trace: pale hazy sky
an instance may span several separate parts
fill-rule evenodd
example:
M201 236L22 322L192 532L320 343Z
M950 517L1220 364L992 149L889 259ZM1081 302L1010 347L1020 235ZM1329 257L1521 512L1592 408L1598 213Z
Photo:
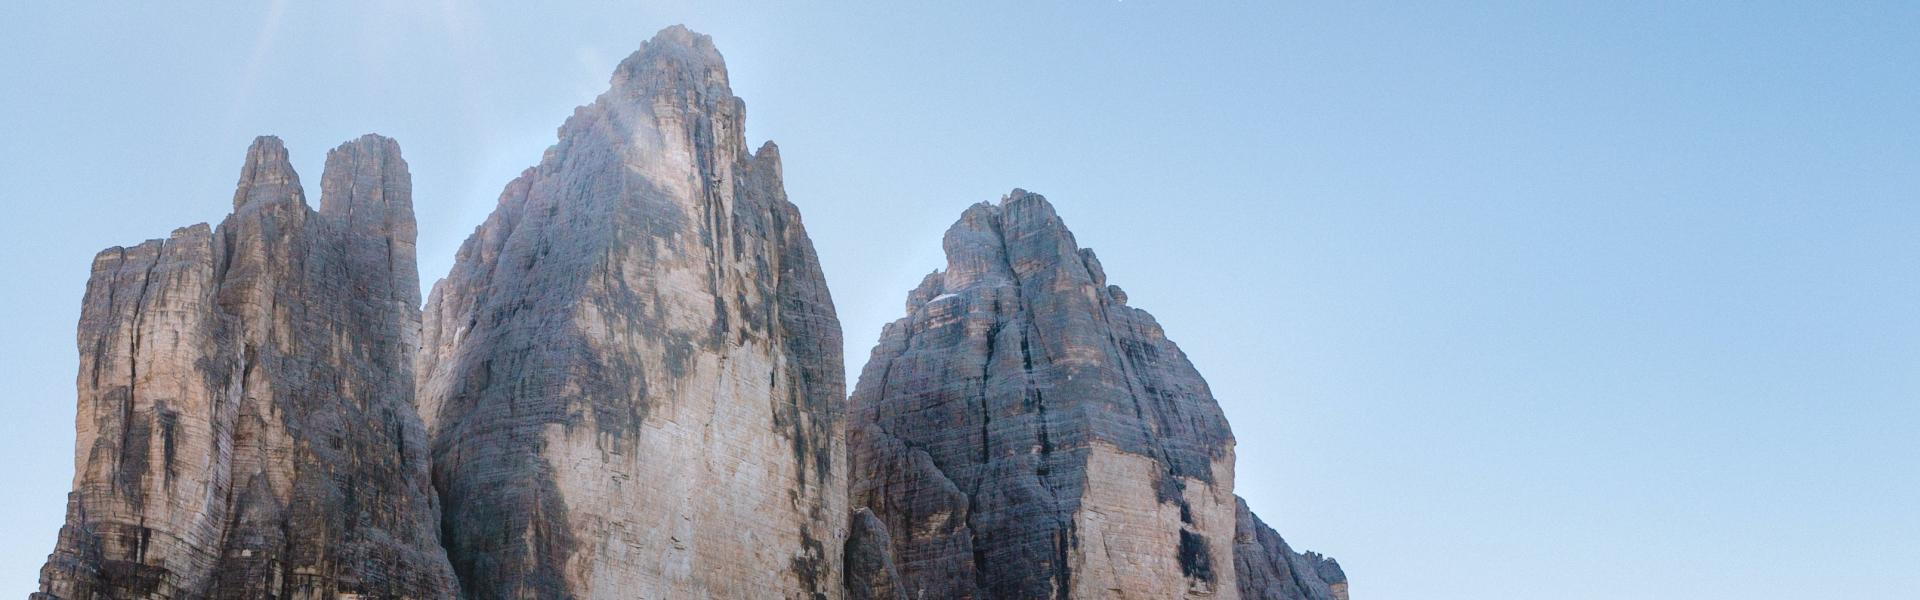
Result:
M397 138L414 172L422 279L436 280L510 178L537 160L570 110L604 89L613 65L661 27L680 22L714 37L748 106L748 138L780 143L789 187L818 247L846 330L851 373L922 274L941 265L940 234L966 206L1021 186L1045 194L1137 306L1153 312L1211 382L1238 434L1238 491L1294 545L1337 556L1362 600L1485 598L1910 598L1920 584L1920 123L1920 3L1328 3L1049 0L1040 2L780 3L593 3L561 8L522 2L272 3L235 13L136 2L59 9L0 2L0 394L0 597L29 593L61 522L71 473L78 303L94 252L225 215L249 139L268 132L283 137L314 199L325 149L370 130Z

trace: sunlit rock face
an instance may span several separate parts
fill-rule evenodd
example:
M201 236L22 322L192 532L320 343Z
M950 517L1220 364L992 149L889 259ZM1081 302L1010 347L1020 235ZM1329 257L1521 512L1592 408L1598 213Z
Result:
M847 522L841 331L817 260L796 209L784 196L778 151L771 143L751 152L743 137L744 105L730 90L723 60L707 37L676 27L664 30L618 66L609 90L570 117L540 163L507 185L496 210L460 249L452 272L435 286L425 312L420 400L431 434L435 484L444 499L448 553L469 597L482 598L838 598Z
M907 316L886 326L850 400L851 500L883 523L899 585L909 598L1239 598L1246 587L1237 579L1233 436L1204 380L1148 313L1128 306L1125 293L1108 283L1096 255L1080 247L1045 198L1016 189L997 203L971 206L944 236L947 267L928 276L907 298ZM872 575L850 563L848 580ZM873 551L850 546L849 557Z
M203 224L177 230L168 238L104 251L94 259L77 338L80 360L75 479L65 523L35 599L159 598L453 598L458 588L438 540L439 513L430 482L425 432L415 409L412 358L418 346L419 299L409 174L395 142L370 134L328 153L319 211L310 209L280 140L263 136L249 149L230 216L215 230Z

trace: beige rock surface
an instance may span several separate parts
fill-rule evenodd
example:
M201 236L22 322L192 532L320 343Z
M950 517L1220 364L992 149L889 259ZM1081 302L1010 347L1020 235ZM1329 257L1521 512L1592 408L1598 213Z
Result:
M840 330L811 244L782 186L778 150L770 143L752 152L743 140L744 104L730 92L723 61L708 38L677 27L663 31L617 67L610 90L569 118L541 163L508 185L495 212L461 248L453 272L435 287L426 311L420 397L432 434L437 486L446 502L449 554L469 594L478 598L840 598L842 542L847 534Z

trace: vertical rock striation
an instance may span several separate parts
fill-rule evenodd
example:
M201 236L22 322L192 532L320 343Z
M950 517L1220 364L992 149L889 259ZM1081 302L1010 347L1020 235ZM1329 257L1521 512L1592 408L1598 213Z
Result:
M817 259L794 206L784 196L779 155L772 143L750 152L743 137L744 105L730 91L723 60L708 38L675 26L663 31L618 66L608 91L570 117L540 163L507 185L496 210L460 249L452 273L435 286L425 313L420 396L432 439L435 484L444 498L448 553L469 595L475 598L838 598L847 521L840 328Z
M424 429L413 405L412 357L418 345L418 295L409 173L394 141L369 134L329 152L319 212L310 209L280 140L263 136L249 149L230 216L214 231L203 224L177 230L170 238L104 251L94 261L77 338L81 358L75 479L66 524L42 574L40 598L452 598L458 590L438 540L438 509L430 485Z
M886 326L850 400L851 502L875 513L890 537L892 564L909 598L1239 598L1232 433L1204 380L1148 313L1126 305L1126 295L1108 283L1096 255L1078 246L1047 200L1017 189L998 204L975 204L944 236L948 267L930 275L909 295L906 317ZM869 575L850 563L848 580ZM849 547L849 557L874 550Z

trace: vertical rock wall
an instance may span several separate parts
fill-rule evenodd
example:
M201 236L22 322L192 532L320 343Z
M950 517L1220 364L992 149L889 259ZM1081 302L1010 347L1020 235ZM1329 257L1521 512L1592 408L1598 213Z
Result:
M451 275L435 286L426 310L420 398L432 435L436 485L445 501L449 556L472 598L838 598L847 515L840 330L822 274L795 207L784 196L778 151L771 143L751 152L743 138L744 104L730 92L723 60L708 38L675 26L662 32L619 65L608 91L570 117L541 162L508 185L496 210L461 248Z
M81 359L74 490L57 547L42 571L40 598L253 598L332 599L346 597L452 598L458 591L438 539L438 508L429 483L425 431L413 405L412 357L418 344L418 295L409 173L393 140L369 135L337 148L328 155L320 211L311 210L278 138L259 138L249 150L230 216L215 231L202 224L175 231L170 238L102 252L94 261L77 338Z

